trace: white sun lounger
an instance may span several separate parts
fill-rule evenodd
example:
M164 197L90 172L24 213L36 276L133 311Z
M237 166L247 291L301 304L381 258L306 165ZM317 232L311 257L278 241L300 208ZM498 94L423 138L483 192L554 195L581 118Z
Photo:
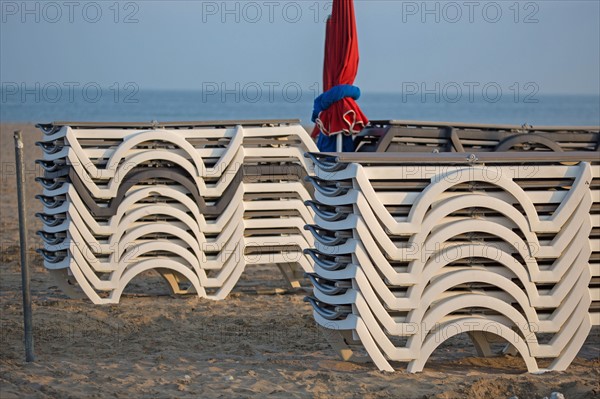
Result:
M534 161L537 154L525 165L504 158L499 154L488 156L485 164L476 161L480 154L462 167L460 157L434 154L433 164L398 154L337 154L335 159L325 154L315 156L315 200L307 204L315 210L315 226L307 226L315 237L315 250L307 251L315 265L314 297L310 298L317 323L331 332L327 334L344 359L351 360L355 356L347 343L361 344L380 369L393 371L390 361L409 362L408 371L420 371L435 348L451 336L461 332L468 333L481 355L492 355L488 338L493 335L500 336L524 359L529 371L539 372L538 359L552 358L549 370L563 370L570 364L588 335L592 324L600 324L596 305L598 290L592 281L598 275L597 242L598 222L591 213L594 205L597 213L599 168L593 152L588 162L564 163L576 157L567 154L564 159ZM539 342L539 334L551 334L550 342ZM549 181L561 181L563 185L553 186ZM535 174L526 169L535 166Z
M45 266L56 276L67 294L76 295L77 291L67 280L74 284L95 303L117 303L130 280L143 271L155 269L165 278L174 293L194 293L212 299L222 299L232 290L247 264L276 264L293 286L300 286L294 264L305 272L312 272L312 265L302 251L313 245L312 235L302 227L313 222L313 213L304 204L311 196L303 177L312 173L312 162L304 158L303 153L317 149L304 129L296 123L287 121L237 123L233 122L168 124L151 126L67 123L43 126L46 136L39 144L44 151L44 159L39 162L47 173L39 180L44 189L40 198L45 210L40 216L45 226L40 233L45 243L42 252Z

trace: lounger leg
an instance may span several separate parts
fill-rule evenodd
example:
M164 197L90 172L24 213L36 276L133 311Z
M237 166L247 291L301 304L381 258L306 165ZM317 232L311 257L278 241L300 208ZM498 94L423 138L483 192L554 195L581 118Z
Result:
M292 288L300 288L301 286L300 280L303 279L299 269L294 264L290 263L277 263L277 265L282 274L288 282Z
M510 344L506 344L506 346L502 349L501 353L505 355L516 356L519 354L517 348Z
M69 282L69 277L72 277L73 280L75 280L75 276L69 276L68 269L58 269L56 270L48 270L52 276L60 290L70 298L73 299L82 299L86 297L83 292L76 290L74 285Z
M483 357L491 357L496 356L491 349L490 342L485 332L477 331L473 331L467 333L472 342L476 349L478 356Z
M177 295L191 294L196 293L192 283L190 283L188 288L183 291L180 287L180 283L189 281L186 277L175 271L167 269L157 269L158 273L163 277L168 284L170 290L172 294Z
M351 331L338 331L329 329L319 326L319 329L333 349L338 353L342 360L351 362L362 363L372 362L368 356L357 356L348 344L356 342L360 345L360 341L357 342L353 339Z

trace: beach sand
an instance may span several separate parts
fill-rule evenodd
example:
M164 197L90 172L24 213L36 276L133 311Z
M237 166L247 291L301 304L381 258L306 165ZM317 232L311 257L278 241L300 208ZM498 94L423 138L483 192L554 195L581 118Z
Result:
M340 362L315 325L310 307L299 292L282 295L257 295L251 289L269 287L286 287L277 269L266 267L249 267L234 293L224 301L216 302L189 296L172 298L158 276L149 273L134 280L118 306L95 306L87 300L67 300L44 270L41 259L34 251L40 244L34 232L41 227L33 215L42 208L34 196L41 190L33 180L39 172L33 161L42 156L33 143L42 136L33 125L0 125L0 142L2 173L1 190L0 323L0 397L4 399L21 397L50 398L90 397L145 398L191 397L276 397L455 398L541 398L555 391L562 392L567 399L600 397L600 330L595 327L569 371L534 375L526 374L523 361L518 357L476 358L474 349L462 334L447 342L436 351L423 372L418 374L380 372L372 365ZM36 362L24 363L17 212L12 131L22 128L26 143L29 250L32 276L34 333ZM152 292L158 296L139 295L143 292Z

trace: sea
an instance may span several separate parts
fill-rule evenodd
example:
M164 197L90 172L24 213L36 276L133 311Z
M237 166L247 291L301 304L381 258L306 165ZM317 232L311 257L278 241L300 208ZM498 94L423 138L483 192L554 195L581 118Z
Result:
M230 92L222 93L195 91L155 90L114 90L96 87L89 90L68 92L59 88L41 88L22 92L18 90L0 91L0 122L26 122L43 123L55 121L80 121L117 122L233 120L299 119L304 126L310 126L314 95L305 93L290 95L283 93L272 95L260 95ZM421 96L387 93L365 93L357 102L370 120L413 120L527 125L573 125L600 126L600 95L552 95L518 96L509 93L499 97L469 96L454 97L434 93Z

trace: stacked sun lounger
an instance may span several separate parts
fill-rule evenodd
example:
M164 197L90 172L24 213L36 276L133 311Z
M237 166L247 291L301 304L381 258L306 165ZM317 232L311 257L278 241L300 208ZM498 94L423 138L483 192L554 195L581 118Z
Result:
M315 200L307 203L315 210L315 224L307 227L315 236L315 248L306 252L313 258L315 273L310 275L314 286L314 296L309 297L317 323L326 329L329 340L345 359L363 360L355 350L361 347L381 370L393 370L391 362L408 362L409 372L420 372L434 350L447 339L459 333L468 333L481 355L492 355L492 342L499 338L508 344L504 351L522 355L529 371L564 370L577 354L593 324L600 324L599 271L600 185L600 154L596 151L531 151L422 154L413 151L400 153L309 154L315 162L315 177L310 178L315 188Z
M526 152L549 151L560 152L571 151L598 152L600 148L600 126L533 126L525 124L521 126L509 125L490 125L469 123L382 120L380 121L371 121L370 125L359 134L356 140L357 152L428 152L432 153L449 152L495 152L518 151ZM594 200L592 215L594 226L590 237L592 244L592 252L590 259L593 276L590 286L594 300L593 306L594 312L600 312L600 193L596 189L592 193ZM600 183L594 180L593 186L597 187ZM600 162L599 154L596 160ZM594 320L600 320L597 316Z
M45 156L38 162L46 173L39 179L44 193L38 197L45 207L39 215L44 227L39 233L44 242L44 265L54 275L65 293L74 296L82 293L96 303L117 303L124 289L132 278L147 270L156 270L166 279L174 293L196 293L203 298L222 299L231 291L247 264L276 264L296 288L303 273L312 271L312 265L301 251L313 244L312 236L302 228L307 223L312 223L313 214L303 203L311 198L312 186L304 181L305 176L312 173L312 164L302 156L307 151L316 151L315 145L297 121L134 123L101 124L62 122L41 126L45 137L39 144Z
M521 126L509 125L491 125L468 123L383 120L381 121L371 121L370 125L359 134L356 140L357 152L428 152L432 153L451 152L495 152L520 151L525 153L542 151L567 152L572 151L595 152L600 163L600 126L533 126L525 124ZM590 286L594 300L592 308L596 312L600 312L600 192L596 189L592 192L594 203L591 212L594 223L591 235L592 251L590 258L593 276ZM596 179L592 186L597 187L600 183ZM594 320L600 320L597 316Z
M492 125L465 123L406 121L371 121L369 126L356 137L357 152L457 152L552 151L560 152L567 151L597 151L600 144L599 126L538 126Z

